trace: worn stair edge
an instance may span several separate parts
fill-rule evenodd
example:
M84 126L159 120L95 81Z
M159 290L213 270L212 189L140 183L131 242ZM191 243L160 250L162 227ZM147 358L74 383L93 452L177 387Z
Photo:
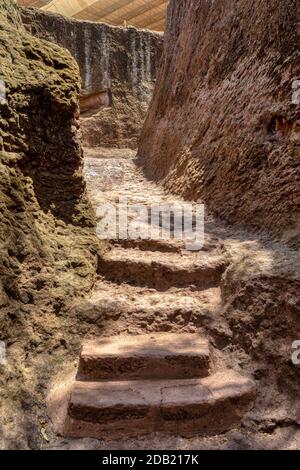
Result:
M111 439L140 436L154 432L161 432L181 436L190 436L194 435L205 436L217 434L227 431L237 426L244 414L251 409L255 401L256 389L253 381L234 372L228 370L204 379L198 379L167 381L94 382L75 382L72 391L63 435L70 437L86 437Z
M81 350L78 374L79 380L119 380L142 379L173 379L205 377L209 374L210 360L209 342L205 339L196 334L156 333L134 336L126 335L84 341Z
M142 252L141 255L142 255L144 251L154 252L171 253L180 253L187 250L186 246L189 241L172 239L168 240L160 239L162 240L148 239L141 239L143 238L132 239L128 238L124 239L117 238L109 240L109 241L112 246L118 247L126 249L138 249ZM208 252L212 253L221 254L223 249L223 245L218 239L210 237L206 233L205 239L204 246L197 251L205 253ZM195 254L197 250L191 254Z
M219 285L228 263L224 256L216 256L208 258L203 255L203 258L198 257L197 262L188 256L182 256L176 253L168 253L168 256L164 253L153 258L153 252L139 252L139 250L113 250L104 254L99 261L98 273L105 277L108 280L116 282L124 282L130 284L141 286L146 286L164 290L172 286L181 287L185 287L193 285L203 288L214 287Z

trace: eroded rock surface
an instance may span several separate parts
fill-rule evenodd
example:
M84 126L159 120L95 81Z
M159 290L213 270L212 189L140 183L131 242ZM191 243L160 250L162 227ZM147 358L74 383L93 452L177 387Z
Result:
M80 21L53 14L45 13L35 9L22 9L22 18L25 25L34 35L53 41L70 51L79 65L82 79L82 104L85 112L81 120L84 145L88 146L127 147L136 148L140 133L152 94L162 49L162 35L148 31L138 30L132 27L128 28L113 27L105 24ZM110 95L108 101L104 96L106 92ZM88 101L91 108L85 108Z
M80 79L78 67L69 53L55 45L30 36L23 27L15 1L5 0L0 4L0 77L4 84L5 94L1 96L0 111L0 340L5 343L7 363L0 364L1 376L1 409L0 448L35 447L39 445L40 433L39 428L40 404L43 400L44 386L46 378L56 366L60 355L68 349L68 328L64 326L67 319L64 315L73 298L90 290L95 278L96 266L97 240L94 234L94 215L87 198L82 171L82 152L77 114Z
M173 0L169 4L168 21L162 64L149 113L142 133L139 155L146 174L165 185L170 190L191 199L203 198L209 207L228 221L243 223L281 235L294 244L300 245L300 194L299 189L300 167L300 152L299 101L292 87L294 82L300 78L299 33L296 17L300 5L297 0L262 2L258 0L221 0L197 2L190 0L180 2Z

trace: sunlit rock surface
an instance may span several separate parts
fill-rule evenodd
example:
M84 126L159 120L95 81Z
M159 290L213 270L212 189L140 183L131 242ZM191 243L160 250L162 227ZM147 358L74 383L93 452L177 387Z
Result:
M236 222L282 235L293 244L300 244L300 120L300 96L294 88L300 77L299 32L296 21L296 15L299 10L299 2L294 0L263 2L259 0L209 0L198 2L190 0L183 2L172 0L169 5L168 22L162 64L149 113L142 134L139 155L147 175L162 182L172 191L191 199L202 198L214 212L230 222Z

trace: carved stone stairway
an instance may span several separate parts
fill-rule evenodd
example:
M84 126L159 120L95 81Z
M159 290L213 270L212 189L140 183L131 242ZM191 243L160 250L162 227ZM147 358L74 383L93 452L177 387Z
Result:
M229 263L221 238L206 229L204 248L197 252L188 251L183 240L129 239L112 239L108 248L99 258L99 278L90 297L75 307L73 314L86 325L87 338L83 341L77 373L70 381L66 390L62 386L49 397L49 411L53 421L60 419L56 428L63 436L100 438L105 440L132 437L158 432L180 436L219 434L238 426L244 414L250 410L254 403L256 392L253 380L227 368L231 364L218 346L211 332L218 331L217 337L222 337L222 330L218 330L218 320L221 309L221 279ZM129 202L159 205L167 202L181 204L182 201L165 194L161 188L145 180L130 158L99 158L87 160L86 174L91 198L96 208L102 203L117 204L120 195L125 196Z

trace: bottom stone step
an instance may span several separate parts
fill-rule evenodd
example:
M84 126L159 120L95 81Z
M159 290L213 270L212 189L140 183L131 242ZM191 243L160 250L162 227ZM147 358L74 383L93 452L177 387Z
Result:
M66 436L73 437L115 438L130 437L156 432L163 432L179 435L210 435L223 432L236 426L242 417L253 405L256 393L254 382L231 370L227 370L204 379L123 381L119 382L75 382L71 393L64 433Z
M210 360L209 344L208 340L196 334L177 333L154 333L143 335L122 335L109 338L98 338L83 342L79 366L78 376L80 380L115 380L172 379L179 379L201 377L207 376L209 372Z

